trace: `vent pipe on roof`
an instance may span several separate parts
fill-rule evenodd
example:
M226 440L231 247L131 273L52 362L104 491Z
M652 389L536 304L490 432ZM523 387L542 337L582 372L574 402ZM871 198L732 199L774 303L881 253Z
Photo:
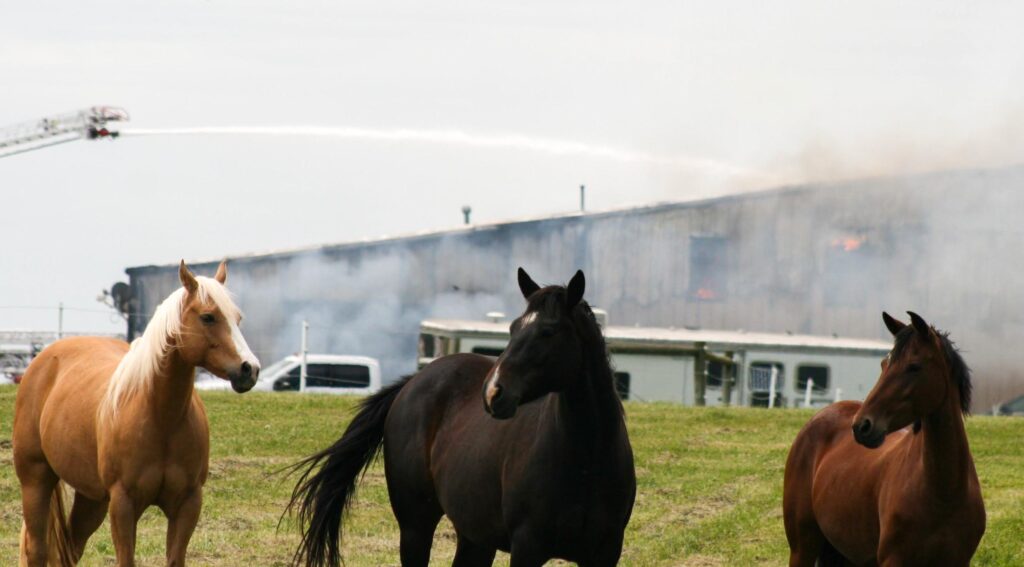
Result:
M472 210L470 206L466 205L461 208L464 218L464 224L469 226L470 222L470 215Z
M581 213L585 211L585 185L580 185L580 211Z

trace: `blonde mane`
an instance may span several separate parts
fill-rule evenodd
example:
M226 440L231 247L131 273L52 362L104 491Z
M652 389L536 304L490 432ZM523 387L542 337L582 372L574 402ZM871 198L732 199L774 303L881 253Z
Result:
M187 291L182 287L173 292L157 307L142 336L132 342L129 350L121 360L108 382L106 393L99 406L100 418L114 419L119 408L136 395L150 392L154 381L163 370L162 366L182 329L182 313ZM203 303L214 302L227 320L237 320L240 313L226 288L214 279L197 275L199 301Z

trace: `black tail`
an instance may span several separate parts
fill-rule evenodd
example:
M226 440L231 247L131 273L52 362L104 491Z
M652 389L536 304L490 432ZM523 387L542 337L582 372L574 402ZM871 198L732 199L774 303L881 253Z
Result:
M396 396L412 376L408 376L362 401L359 411L340 439L331 446L301 461L289 469L294 472L305 469L294 488L286 513L290 513L297 508L297 515L302 534L301 541L293 557L293 565L305 565L309 567L339 567L342 517L349 505L356 488L356 482L373 461L382 444L386 417Z

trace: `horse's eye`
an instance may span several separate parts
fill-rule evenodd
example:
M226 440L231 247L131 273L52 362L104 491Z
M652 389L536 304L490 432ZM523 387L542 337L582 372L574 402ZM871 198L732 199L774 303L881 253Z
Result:
M915 373L919 372L922 368L921 364L917 363L912 363L907 366L906 372L909 373Z
M210 313L205 313L200 315L200 321L204 324L209 325L213 324L216 320L215 316Z
M545 326L540 329L540 335L546 338L554 336L556 333L556 328L552 326Z

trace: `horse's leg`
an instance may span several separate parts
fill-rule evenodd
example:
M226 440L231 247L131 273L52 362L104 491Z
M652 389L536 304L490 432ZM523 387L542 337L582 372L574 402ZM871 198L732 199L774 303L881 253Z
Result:
M493 564L496 553L496 549L479 546L458 535L457 538L457 548L455 556L452 563L452 567L488 567Z
M537 539L528 536L524 537L520 536L513 539L511 548L510 567L541 567L550 557L539 550L536 545Z
M185 563L185 558L189 542L199 518L202 504L202 488L197 488L184 498L175 510L165 510L168 520L167 545L166 551L167 567L183 567Z
M109 509L112 537L116 553L117 567L135 567L135 560L136 528L141 512L122 486L115 486L111 491Z
M102 524L107 512L108 502L89 499L77 491L75 494L69 521L72 538L72 548L76 562L82 558L87 541L91 536Z
M517 550L513 547L510 560L509 567L542 567L547 560L546 556L534 553L526 553L521 550L517 552Z
M405 458L405 455L394 456L387 453L388 447L385 443L385 472L392 509L400 528L400 553L402 567L427 567L435 530L443 514L435 494L428 467L416 456ZM399 462L402 466L396 467L394 462Z
M23 561L27 561L27 567L46 567L48 550L47 534L49 525L50 504L53 492L59 479L50 466L45 462L21 463L18 467L18 476L21 483L24 527L23 531L21 556Z
M814 567L819 564L819 557L821 560L820 567L830 567L834 565L832 556L822 557L826 542L824 537L816 525L803 525L790 544L790 554L789 567ZM838 564L842 566L843 562Z
M845 564L845 560L826 540L817 524L813 520L802 522L790 539L790 558L789 563L790 567L829 567L836 566L841 567Z
M593 546L592 550L588 558L579 562L579 567L613 567L617 565L621 556L623 539L621 533L616 537L611 535L603 540L598 544Z
M439 515L431 521L427 516L417 523L400 522L400 555L402 567L428 567L429 559L435 530L441 516Z

